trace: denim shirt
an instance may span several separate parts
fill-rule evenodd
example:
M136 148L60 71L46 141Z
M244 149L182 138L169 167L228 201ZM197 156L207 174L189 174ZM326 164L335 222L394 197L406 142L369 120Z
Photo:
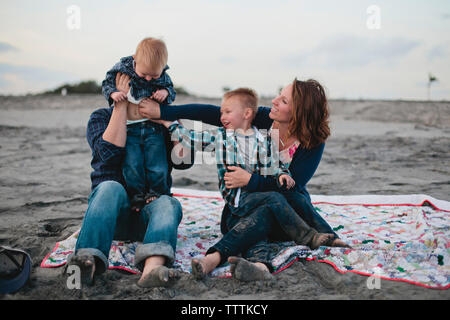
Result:
M138 76L134 69L134 58L131 56L121 58L119 62L114 65L106 74L106 78L102 83L102 92L111 107L114 101L110 97L111 93L119 91L116 87L116 74L120 72L126 74L131 78L129 83L131 94L134 99L139 100L146 97L150 97L156 90L165 89L169 92L167 98L162 102L166 104L171 104L175 100L176 92L170 77L166 72L169 68L169 66L165 66L160 77L159 78L148 81Z

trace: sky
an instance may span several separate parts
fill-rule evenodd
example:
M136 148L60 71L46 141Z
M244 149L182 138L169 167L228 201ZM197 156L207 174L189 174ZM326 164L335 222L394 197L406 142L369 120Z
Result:
M295 78L302 80L313 78L323 84L330 98L365 99L389 99L426 100L429 72L439 79L431 85L432 100L450 100L450 0L388 0L384 1L348 0L299 1L233 0L161 0L134 1L18 0L12 1L0 0L0 94L17 94L35 93L54 88L62 84L92 79L101 82L110 68L123 57L133 54L139 41L150 36L164 39L169 51L169 74L175 84L196 95L216 97L223 93L223 88L251 87L261 95L272 96Z

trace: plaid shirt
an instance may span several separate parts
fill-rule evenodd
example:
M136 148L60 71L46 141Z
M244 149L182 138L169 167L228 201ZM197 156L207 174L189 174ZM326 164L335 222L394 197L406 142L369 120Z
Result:
M111 93L119 91L116 87L116 74L120 72L128 75L131 79L129 84L130 86L130 93L134 99L139 100L146 97L150 97L155 91L162 89L166 89L169 93L166 99L163 103L170 104L175 100L176 93L170 77L166 72L169 68L166 64L161 75L158 79L153 79L148 81L138 76L134 69L134 58L131 56L121 58L119 62L114 65L113 68L106 73L106 77L102 84L102 92L111 107L114 101L110 97Z
M190 148L193 152L198 151L206 151L215 152L215 157L218 171L219 185L219 189L225 201L232 206L238 207L241 188L228 189L225 185L224 175L227 171L227 166L237 166L246 169L244 159L239 147L234 131L221 128L198 132L184 128L183 126L176 122L169 127L169 131L172 136L172 140L181 142L183 146ZM253 126L256 133L257 142L251 154L251 173L257 173L264 176L275 176L278 184L278 177L283 174L291 175L288 168L279 161L277 150L273 150L274 147L271 141L270 135L265 136Z
M103 135L109 123L113 108L104 108L94 111L91 115L87 127L86 137L92 151L92 158L91 165L94 170L91 174L92 190L100 183L108 180L116 181L125 186L125 181L122 174L122 164L125 154L125 148L117 146L103 139Z

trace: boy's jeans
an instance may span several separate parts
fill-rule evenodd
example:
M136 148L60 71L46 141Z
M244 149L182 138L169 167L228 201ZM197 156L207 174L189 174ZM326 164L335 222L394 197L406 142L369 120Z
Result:
M251 249L260 242L273 241L291 241L295 235L295 243L308 244L317 232L305 223L289 205L283 195L277 192L257 192L253 193L245 193L241 194L240 204L239 208L230 208L231 213L225 217L227 226L229 231L224 235L222 239L207 251L207 255L218 250L221 255L221 263L225 262L229 256L243 254L245 258L250 258ZM269 261L260 261L267 264L270 270Z
M108 257L111 245L113 239L121 240L142 241L136 250L135 264L141 271L146 258L156 255L166 256L166 265L171 266L175 258L178 226L182 218L182 209L178 200L166 195L161 196L146 206L138 213L131 212L129 199L124 187L116 181L106 181L101 183L93 190L88 199L88 208L85 214L81 230L78 237L74 255L93 255L96 259L96 273L104 272L108 266Z
M138 193L144 195L151 189L160 194L169 194L169 181L167 152L163 126L151 121L146 121L128 125L127 128L126 153L123 165L123 173L126 183L128 192L131 198Z

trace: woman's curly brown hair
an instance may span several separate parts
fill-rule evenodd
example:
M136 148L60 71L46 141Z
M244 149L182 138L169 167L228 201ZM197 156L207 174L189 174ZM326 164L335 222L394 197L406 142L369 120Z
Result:
M311 149L321 144L330 136L329 119L329 113L327 99L325 91L321 84L315 80L311 79L304 81L294 79L293 84L292 102L293 100L292 118L289 124L289 135L295 135L303 148Z

